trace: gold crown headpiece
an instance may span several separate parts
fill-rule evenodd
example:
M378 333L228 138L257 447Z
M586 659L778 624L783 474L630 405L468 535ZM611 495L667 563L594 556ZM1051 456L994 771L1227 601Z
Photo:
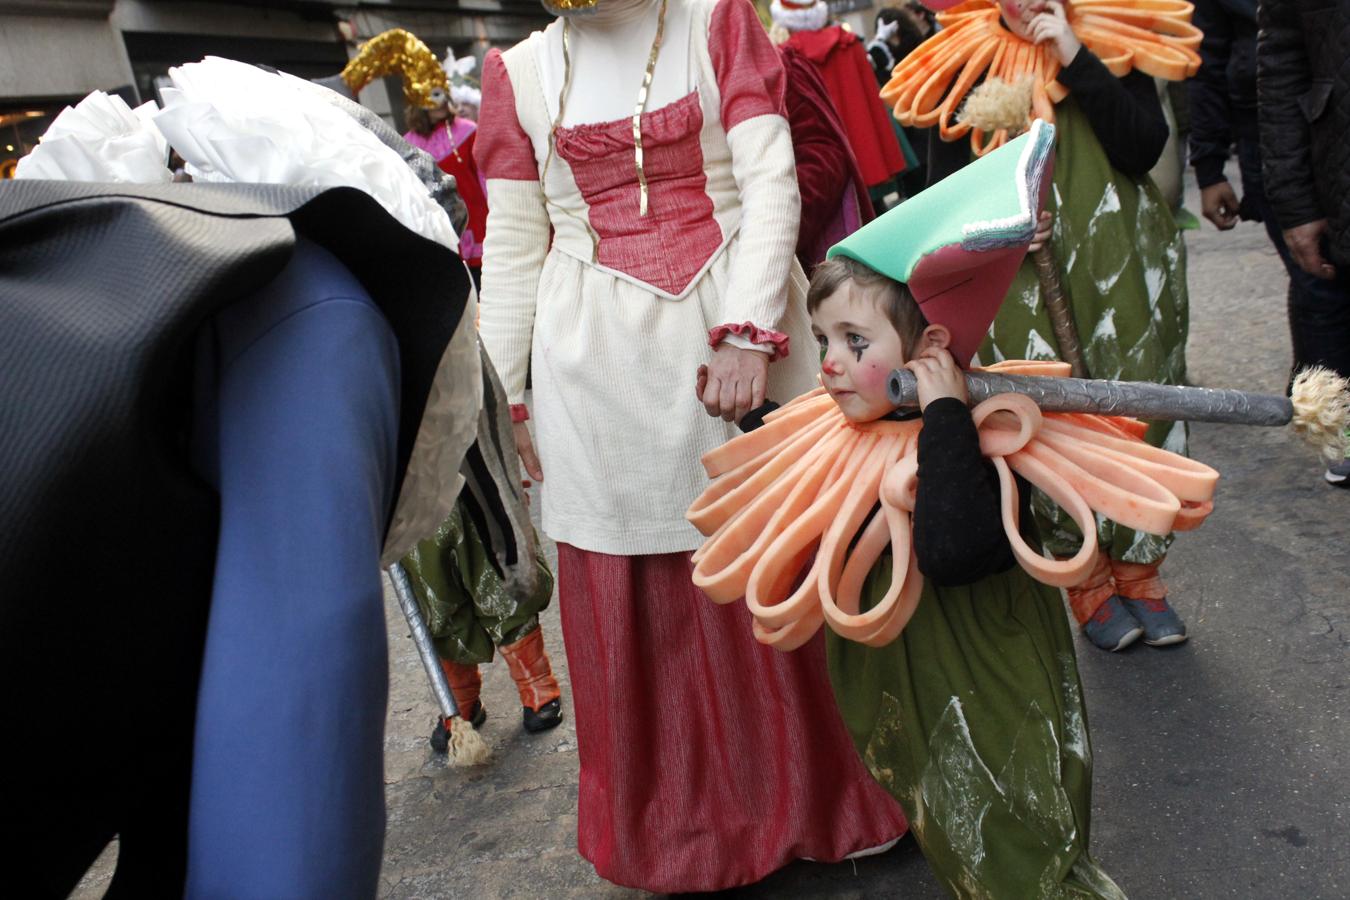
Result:
M416 36L402 29L390 29L368 40L342 71L340 76L355 95L373 80L396 73L401 75L405 101L408 105L423 108L436 108L450 99L450 85L446 73L432 51Z

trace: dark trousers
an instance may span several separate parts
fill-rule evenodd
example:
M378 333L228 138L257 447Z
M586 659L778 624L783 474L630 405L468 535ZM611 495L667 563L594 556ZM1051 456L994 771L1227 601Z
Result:
M1341 265L1334 280L1319 279L1302 270L1291 256L1263 189L1259 143L1254 138L1238 141L1239 162L1243 187L1243 212L1262 221L1290 276L1288 311L1293 351L1293 371L1316 365L1328 366L1343 376L1350 376L1350 270Z

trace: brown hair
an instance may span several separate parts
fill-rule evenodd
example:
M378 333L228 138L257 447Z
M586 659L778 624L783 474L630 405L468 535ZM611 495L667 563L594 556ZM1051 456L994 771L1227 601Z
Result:
M903 350L908 356L918 343L929 324L908 287L881 274L862 263L848 257L838 256L821 263L813 270L807 296L808 313L814 313L825 300L850 281L869 291L900 337Z
M436 127L432 122L430 116L430 110L408 104L405 108L405 122L408 129L424 137L430 136ZM453 107L446 121L453 122L455 117Z

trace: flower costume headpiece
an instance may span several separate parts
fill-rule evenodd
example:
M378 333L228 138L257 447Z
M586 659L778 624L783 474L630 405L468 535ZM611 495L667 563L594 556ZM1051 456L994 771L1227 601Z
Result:
M925 5L939 13L938 18L943 27L896 66L880 94L902 125L918 127L938 126L942 138L951 142L970 134L973 151L979 156L1007 142L1010 133L1002 129L989 134L957 117L968 94L982 79L1015 84L1030 79L1030 116L1054 123L1054 105L1068 95L1067 89L1056 80L1061 65L1047 46L1033 44L1009 31L1000 21L1000 8L996 0L925 0ZM1203 35L1190 21L1194 6L1185 0L1064 0L1068 23L1082 44L1096 55L1117 78L1135 69L1154 77L1180 81L1195 74L1201 62L1197 51Z
M694 583L719 604L745 598L758 640L785 650L802 645L825 621L841 636L877 647L893 641L914 613L924 586L913 548L911 517L917 489L919 419L852 423L821 388L766 416L766 425L704 455L702 462L713 482L688 510L688 519L709 538L695 554ZM1045 413L1027 395L1003 394L987 399L972 410L982 450L999 472L1003 524L1016 560L1033 578L1061 587L1081 582L1097 559L1095 512L1153 534L1196 527L1209 512L1217 471L1142 442L1143 422L1100 415ZM992 319L1032 238L1051 164L1054 127L1040 120L1025 134L883 216L832 249L910 286L928 320L950 328L957 357L975 346ZM1046 560L1020 537L1015 471L1068 510L1086 535L1082 550L1070 560ZM865 578L888 547L895 559L885 597L865 613L860 607ZM1011 361L991 368L999 372L1068 375L1068 364Z

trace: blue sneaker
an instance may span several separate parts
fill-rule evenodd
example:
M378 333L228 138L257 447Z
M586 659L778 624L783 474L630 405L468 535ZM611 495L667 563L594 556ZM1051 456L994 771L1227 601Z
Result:
M1111 652L1118 651L1128 646L1145 634L1145 630L1124 605L1121 597L1113 595L1100 605L1089 621L1083 627L1083 633L1096 647Z
M1170 606L1165 599L1157 600L1139 600L1128 598L1122 598L1126 610L1143 626L1145 643L1151 646L1162 646L1180 643L1187 640L1186 626L1180 617Z

